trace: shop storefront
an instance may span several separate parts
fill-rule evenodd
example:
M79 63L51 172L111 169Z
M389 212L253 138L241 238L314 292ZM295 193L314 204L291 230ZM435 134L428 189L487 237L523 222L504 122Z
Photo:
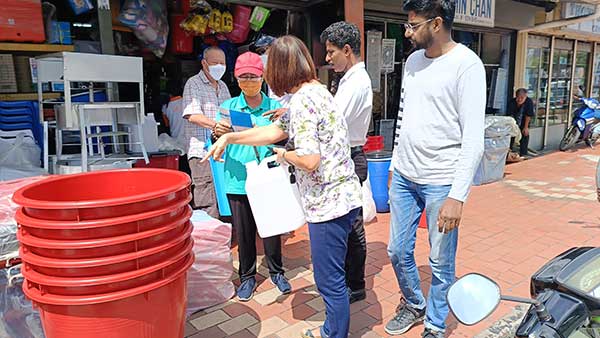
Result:
M567 26L557 30L524 34L519 35L522 45L527 46L522 64L523 69L517 70L523 75L519 82L528 90L529 96L534 102L536 115L532 122L532 127L530 131L530 148L536 150L557 148L572 118L572 113L583 104L577 97L593 97L598 98L600 94L600 74L598 69L600 52L600 48L597 43L600 39L600 22L591 21L579 24ZM562 8L562 19L581 14L583 4L565 4Z
M504 115L509 100L513 96L514 66L517 30L532 24L534 15L541 8L507 0L476 1L458 1L453 36L456 41L467 46L480 56L485 66L487 82L487 100L486 113ZM412 45L404 37L403 23L407 20L406 13L403 12L401 2L395 2L379 0L365 0L365 39L367 67L373 81L374 95L373 115L375 122L375 131L385 136L389 121L395 121L397 117L402 78L402 71L404 63L412 51ZM394 57L392 61L387 60L391 51ZM373 49L382 51L373 53ZM379 57L381 61L372 59Z

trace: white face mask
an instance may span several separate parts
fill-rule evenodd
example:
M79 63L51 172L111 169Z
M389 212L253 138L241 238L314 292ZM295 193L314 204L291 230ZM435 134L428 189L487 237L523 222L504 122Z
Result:
M224 65L219 64L215 65L212 65L208 67L209 69L209 73L213 79L217 81L220 80L225 73L226 71L226 66Z
M268 55L266 54L264 54L260 56L261 60L263 64L263 67L266 68L268 59Z

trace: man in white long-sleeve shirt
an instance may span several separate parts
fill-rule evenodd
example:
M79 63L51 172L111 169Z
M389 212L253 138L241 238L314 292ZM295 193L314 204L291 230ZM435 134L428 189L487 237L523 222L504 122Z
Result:
M363 149L371 120L373 95L372 93L371 80L360 57L361 43L361 36L359 28L354 24L344 21L340 21L331 25L322 32L320 39L326 48L326 62L330 64L335 72L344 74L339 83L334 99L336 107L344 115L348 128L348 134L351 147L351 156L355 167L355 171L361 183L367 179L368 172L366 156ZM365 267L367 252L367 246L363 221L363 213L361 207L359 213L353 224L353 227L349 235L347 253L345 263L346 279L349 290L350 304L366 298L365 284Z
M455 277L455 263L459 226L462 214L463 205L467 198L476 168L480 162L484 147L484 122L486 98L485 70L481 61L470 49L451 40L451 31L455 10L455 2L451 0L404 0L404 8L408 13L405 36L412 41L417 50L408 58L404 71L400 109L401 125L397 134L392 164L393 175L390 190L391 218L388 252L404 299L400 305L396 316L384 328L389 334L398 335L407 331L418 322L425 320L424 338L443 338L446 327L445 323L448 313L446 294ZM429 236L432 279L427 300L424 296L414 255L417 228L422 211L426 210Z

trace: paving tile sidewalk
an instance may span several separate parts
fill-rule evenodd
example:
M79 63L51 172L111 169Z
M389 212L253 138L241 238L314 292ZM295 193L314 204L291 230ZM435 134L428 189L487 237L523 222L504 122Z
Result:
M595 197L595 168L600 151L588 149L578 149L573 152L552 154L507 166L505 179L501 182L474 188L465 209L460 234L457 267L457 276L472 272L479 272L496 280L505 294L528 297L530 275L549 259L573 246L600 246L600 206ZM234 300L191 316L186 324L186 337L201 338L244 337L297 338L303 329L320 325L324 317L324 306L316 290L311 268L307 227L303 227L285 240L283 251L285 268L294 290L291 295L281 297L265 278L268 274L261 255L259 259L259 287L253 300L244 304ZM384 331L384 325L393 315L400 296L397 284L386 250L389 234L389 214L379 214L376 221L366 226L368 245L368 256L366 269L368 294L367 300L351 305L351 337L389 337ZM458 324L453 318L449 319L449 337L483 337L491 325L502 318L514 315L515 304L502 303L492 316L476 326L468 327ZM416 251L416 259L426 291L432 274L428 265L428 246L426 230L419 229ZM401 337L420 337L423 326L418 326Z

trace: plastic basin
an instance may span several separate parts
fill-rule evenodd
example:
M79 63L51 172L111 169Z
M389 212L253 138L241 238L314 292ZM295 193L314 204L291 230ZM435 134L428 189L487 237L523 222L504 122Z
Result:
M128 253L142 250L165 243L176 237L185 230L188 225L192 210L188 208L186 212L174 221L162 226L141 232L112 237L83 240L64 240L39 238L28 233L22 228L18 230L17 236L25 251L29 251L35 254L51 258L73 259L84 258L97 258Z
M18 209L15 215L15 218L20 227L29 234L38 238L51 239L61 239L80 240L104 238L114 236L118 236L150 230L172 222L182 215L189 207L188 203L191 199L191 194L187 199L179 201L162 208L138 214L104 219L80 221L60 221L42 220L31 217L25 214L22 208Z
M122 169L78 174L54 177L25 186L14 193L13 201L23 207L26 215L35 218L49 220L72 220L77 221L107 218L138 214L160 208L168 204L189 198L191 180L187 174L178 171L165 169Z
M22 273L29 283L28 287L37 288L42 294L46 293L58 295L83 296L115 292L138 287L156 282L173 273L190 260L195 260L191 251L191 245L185 248L170 258L159 263L142 269L124 272L118 274L98 276L73 278L74 277L58 277L42 274L31 269L24 269Z
M38 289L28 286L27 279L23 285L24 293L32 300L39 310L46 338L70 338L75 337L98 338L179 338L184 336L185 310L187 297L186 282L186 272L192 263L191 259L171 274L158 281L138 287L121 291L85 296L73 296L55 295L47 293L43 294Z
M155 265L170 258L185 249L188 240L192 231L192 226L189 224L186 230L170 241L161 245L138 251L125 254L96 258L72 259L50 258L34 254L21 248L19 253L26 266L39 273L57 277L68 277L72 278L81 277L91 277L115 274L141 269Z

